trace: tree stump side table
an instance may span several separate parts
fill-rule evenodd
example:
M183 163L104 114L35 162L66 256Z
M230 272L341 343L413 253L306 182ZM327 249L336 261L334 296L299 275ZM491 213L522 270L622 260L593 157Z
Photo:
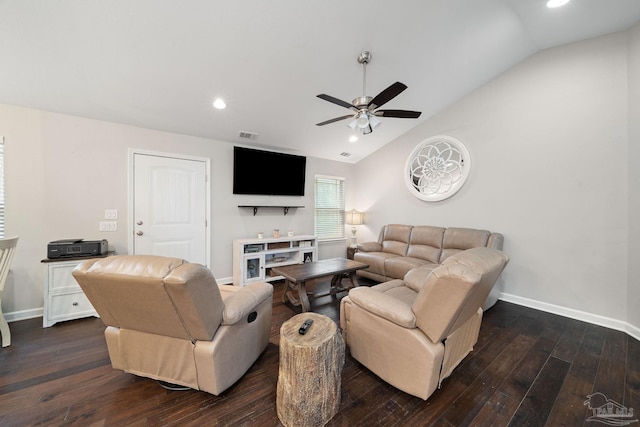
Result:
M341 374L345 359L345 344L334 321L326 316L310 312L297 315L283 323L280 332L280 361L277 388L277 416L286 427L323 426L337 413L340 405L341 383ZM306 319L312 319L313 323L304 336L297 331Z

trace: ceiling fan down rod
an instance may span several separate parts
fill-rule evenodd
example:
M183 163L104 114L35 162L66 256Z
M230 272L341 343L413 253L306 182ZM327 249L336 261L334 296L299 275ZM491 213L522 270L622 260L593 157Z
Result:
M360 64L362 64L363 68L363 98L366 97L366 66L369 62L371 59L371 53L368 51L363 51L358 57L357 59Z
M367 63L365 61L363 64L363 97L367 96L366 95L366 67Z

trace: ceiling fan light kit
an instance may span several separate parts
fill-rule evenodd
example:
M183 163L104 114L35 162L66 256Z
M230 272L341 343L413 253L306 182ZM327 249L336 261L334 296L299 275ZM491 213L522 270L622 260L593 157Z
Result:
M378 126L380 125L381 121L374 116L370 116L368 117L370 126L374 129Z
M369 126L369 119L367 115L368 114L360 114L357 119L357 124L359 128L363 129Z
M382 122L376 117L407 118L417 119L422 112L405 110L379 110L377 109L397 96L408 87L400 82L396 82L391 85L374 97L366 96L366 65L371 61L371 53L368 51L362 51L356 60L363 66L363 96L355 98L351 103L344 101L326 94L320 94L316 97L351 110L352 114L331 119L318 123L317 126L323 126L332 123L350 118L352 119L348 126L353 130L359 129L364 134L369 134Z

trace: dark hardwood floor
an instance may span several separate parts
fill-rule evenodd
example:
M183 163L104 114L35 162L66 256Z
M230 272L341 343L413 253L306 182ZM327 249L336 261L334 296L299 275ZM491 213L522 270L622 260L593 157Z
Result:
M427 401L410 396L386 384L348 355L342 375L342 401L340 410L328 426L523 426L596 426L604 424L586 419L593 414L584 403L590 393L599 392L636 413L640 412L640 342L620 332L500 301L485 313L478 343L475 349ZM199 426L280 426L275 407L279 355L278 348L280 325L296 313L295 309L280 302L282 287L281 283L275 285L271 341L266 350L242 379L220 396L197 391L167 391L151 380L113 370L110 365L103 334L104 327L99 319L91 318L65 322L43 330L40 318L11 323L12 346L0 349L0 426L65 425L97 426L110 425L148 426L164 425ZM313 310L339 320L339 300L328 296L311 301ZM328 282L318 282L317 288L328 286Z

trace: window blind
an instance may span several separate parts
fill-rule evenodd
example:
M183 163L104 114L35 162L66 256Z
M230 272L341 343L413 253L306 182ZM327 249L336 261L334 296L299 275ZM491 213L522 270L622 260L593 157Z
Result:
M323 240L340 239L345 237L344 225L345 221L344 178L338 177L322 176L318 175L315 179L315 208L314 212L315 230L315 234L319 240Z

